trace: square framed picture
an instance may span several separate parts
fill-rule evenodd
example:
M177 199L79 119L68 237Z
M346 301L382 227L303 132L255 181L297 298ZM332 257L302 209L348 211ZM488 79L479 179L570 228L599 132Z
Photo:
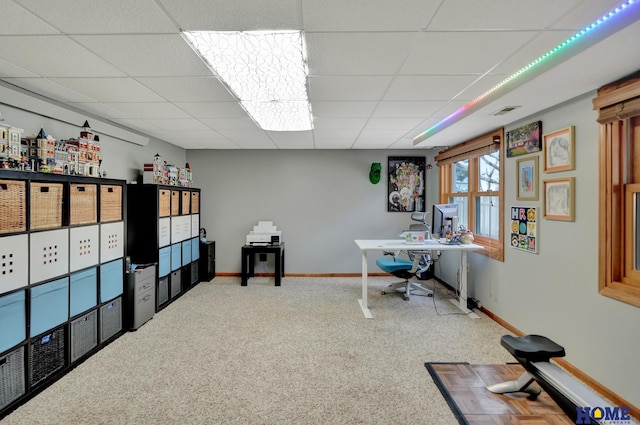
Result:
M545 218L550 220L575 221L575 177L568 177L559 179L545 180L543 183L544 202L543 202Z
M538 187L538 176L539 160L537 155L533 157L525 158L517 160L517 188L516 199L521 200L539 200Z
M506 154L507 158L533 153L542 150L542 121L537 121L506 132Z
M575 157L574 126L570 126L565 128L548 133L543 135L544 167L544 172L547 173L566 171L575 169Z

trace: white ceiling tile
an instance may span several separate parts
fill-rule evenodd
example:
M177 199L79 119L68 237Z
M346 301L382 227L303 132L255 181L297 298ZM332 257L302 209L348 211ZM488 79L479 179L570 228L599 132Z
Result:
M317 140L326 140L344 138L344 139L355 140L359 135L361 131L360 129L314 129L314 135Z
M401 74L409 75L440 74L481 74L487 72L518 50L537 35L537 32L433 32L423 33L414 49L401 70ZM480 50L478 46L484 46Z
M147 119L146 121L155 126L161 129L177 132L187 130L206 130L209 128L198 120L191 118L186 118L184 119Z
M565 14L582 0L567 0L563 1L551 0L538 0L534 2L506 0L479 1L474 0L443 1L428 29L449 31L456 30L519 30L546 29L559 16Z
M96 0L90 1L76 0L54 1L28 0L14 0L34 14L66 34L129 33L159 33L175 32L176 29L172 23L152 1L106 0Z
M240 118L247 117L247 113L245 111L236 101L232 102L173 102L174 105L194 117L199 119L218 118Z
M398 72L401 64L410 51L417 34L407 33L313 33L306 36L307 41L309 70L310 75L392 75Z
M129 103L115 102L107 103L108 106L142 119L171 119L190 118L185 112L169 103L143 103L133 102Z
M316 118L314 121L314 126L315 130L319 131L328 130L359 130L363 128L367 122L367 118Z
M368 121L364 131L373 130L401 130L406 131L407 128L412 128L421 123L424 118L373 118Z
M161 34L157 35L139 34L132 35L77 35L71 37L76 41L102 57L129 76L138 77L161 76L210 76L211 72L200 58L179 34Z
M567 14L561 17L551 25L551 28L556 29L572 29L577 31L586 27L621 4L621 0L584 0Z
M94 102L97 100L59 84L52 79L40 78L4 78L5 81L52 99L57 99L63 102Z
M8 77L23 78L35 78L39 77L39 75L24 69L11 63L5 61L0 58L0 78Z
M391 77L373 76L331 76L317 77L311 76L309 79L309 96L312 101L320 100L323 101L361 101L380 100L392 79Z
M101 103L95 102L80 102L76 103L70 103L70 106L92 113L95 115L113 120L116 119L133 119L133 116L130 114L119 110L107 105ZM135 128L135 124L133 127Z
M311 131L295 132L283 132L267 131L266 133L279 149L314 149L314 144L313 135Z
M173 77L141 78L137 78L138 81L157 93L170 102L217 102L234 101L236 100L229 92L223 84L215 76L206 76L204 77L183 77L179 78Z
M123 99L132 102L158 102L163 100L162 98L132 78L120 77L115 78L53 78L52 81L100 102L117 102Z
M239 145L233 142L226 138L218 137L220 138L203 138L197 142L204 148L209 149L239 149L240 147Z
M0 8L3 18L0 28L0 35L15 35L38 34L55 34L60 32L58 30L14 2L10 0L0 0ZM45 4L50 2L41 2Z
M0 57L24 69L44 77L102 77L123 76L123 73L95 54L65 36L4 36L0 45ZM62 58L60 52L64 52ZM67 60L63 58L73 58Z
M214 118L200 119L203 123L212 128L219 130L260 130L257 124L250 118L245 114L245 117L239 118Z
M184 0L160 0L165 9L171 14L181 29L188 31L201 30L233 31L292 29L302 29L299 20L298 0L271 0L267 1L235 0L231 2L227 0L189 0L187 8Z
M374 117L396 117L400 118L405 117L424 117L429 116L445 105L447 101L384 101L380 102L372 115Z
M435 2L420 0L351 0L347 1L341 0L302 0L305 31L415 31L423 27L428 23L439 6L439 2Z
M509 76L505 75L499 75L487 74L473 82L473 84L465 88L462 92L457 95L456 100L466 101L467 102L471 101L484 94L491 89L504 80Z
M396 78L385 96L385 100L421 100L425 99L438 100L448 100L454 97L472 83L478 76L400 76Z
M550 32L541 33L533 39L522 49L509 56L492 71L491 73L506 74L506 77L513 74L528 65L560 44L575 34L573 31L548 31Z
M351 148L355 141L355 138L339 137L331 137L314 135L315 143L315 148L318 149L351 149Z
M219 133L233 142L242 148L257 149L275 149L276 147L272 140L261 130L220 130Z
M362 102L353 102L345 101L341 102L321 101L314 101L312 104L313 117L367 117L371 115L378 103L374 101Z

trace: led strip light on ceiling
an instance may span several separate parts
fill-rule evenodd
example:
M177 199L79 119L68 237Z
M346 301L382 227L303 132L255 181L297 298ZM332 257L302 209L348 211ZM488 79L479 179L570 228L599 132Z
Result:
M417 145L463 118L478 108L516 88L607 37L638 20L640 16L636 16L640 10L638 6L640 0L627 0L622 4L543 55L507 78L486 92L426 130L413 138L413 144Z

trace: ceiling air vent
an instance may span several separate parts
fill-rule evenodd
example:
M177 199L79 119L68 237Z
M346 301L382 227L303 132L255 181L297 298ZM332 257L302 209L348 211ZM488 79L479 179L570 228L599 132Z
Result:
M494 116L500 116L508 113L520 107L521 106L507 106L497 111L492 114Z

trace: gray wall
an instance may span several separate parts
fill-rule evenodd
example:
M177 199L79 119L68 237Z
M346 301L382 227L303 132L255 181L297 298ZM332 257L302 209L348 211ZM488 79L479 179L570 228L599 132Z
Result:
M422 150L385 151L381 150L318 151L308 150L265 151L251 150L220 151L214 150L188 151L153 139L146 147L108 138L103 140L103 166L109 177L130 180L158 153L177 166L189 161L194 171L195 186L202 189L202 223L217 246L217 271L237 273L240 269L240 249L246 234L258 220L272 220L283 232L287 247L287 273L360 273L360 253L352 240L359 238L391 238L410 222L408 213L386 213L386 184L373 185L367 180L371 162L381 162L386 172L386 158L393 155L425 156L431 164L434 152ZM507 130L534 120L543 120L543 131L551 131L570 125L576 125L576 171L546 175L541 172L540 180L568 175L576 177L576 222L539 220L539 254L528 254L505 246L505 262L499 262L475 253L470 254L469 292L494 313L523 332L547 335L566 347L568 361L634 405L640 406L639 370L636 366L640 343L637 327L640 322L640 309L599 295L597 291L598 128L591 102L594 92L508 126ZM56 138L76 137L80 129L1 105L4 121L26 129L25 134L36 133L42 127ZM524 203L515 199L515 158L505 159L505 218L511 205L542 205L542 201ZM446 281L456 285L457 256L442 257L441 274ZM435 167L427 176L427 207L437 201L438 179ZM370 271L375 271L375 255L370 255ZM271 272L272 263L257 266ZM505 243L509 232L509 223L505 220Z
M361 255L353 239L392 238L410 223L410 213L387 213L386 189L387 156L426 156L427 150L394 151L368 150L189 150L186 156L194 171L194 186L201 188L203 209L201 224L206 228L208 239L216 241L216 269L221 272L239 273L240 269L240 247L244 244L246 235L259 220L271 220L282 232L286 247L286 272L303 274L358 273L361 269ZM372 161L383 164L383 177L377 185L370 183L368 175ZM427 174L428 192L431 192L431 180L438 176L435 168ZM263 270L273 270L270 255L268 262ZM374 258L370 258L370 270L375 271ZM427 193L428 203L436 195Z
M538 224L539 254L532 254L509 248L509 207L531 205L542 209L542 195L537 202L517 202L515 180L516 158L505 158L505 262L499 262L475 253L469 254L469 293L477 298L491 311L523 332L547 335L566 347L568 361L634 405L640 406L639 370L636 366L640 343L637 327L640 322L640 312L638 308L599 295L597 278L598 128L591 102L594 92L507 126L508 130L535 120L543 121L543 131L552 131L571 125L575 125L576 151L576 170L544 175L541 161L540 180L565 176L576 176L576 222L553 221L540 218ZM238 272L240 268L240 249L246 234L258 220L272 220L282 230L287 246L287 273L359 273L361 255L352 240L359 238L389 238L409 223L408 214L386 213L384 181L374 186L367 180L370 162L384 162L389 155L426 155L430 163L435 152L419 150L405 151L243 151L188 151L187 158L194 169L196 186L203 189L203 225L217 244L217 269L223 272ZM458 256L454 253L445 253L435 271L456 287ZM429 206L437 200L438 185L437 168L427 174L427 199ZM369 271L377 271L374 263L376 254L369 257ZM268 263L261 271L273 271L272 264Z
M107 172L107 177L125 180L129 182L136 179L143 169L143 164L152 162L154 155L158 153L171 164L184 167L186 160L186 150L176 146L152 138L147 146L141 146L97 133L100 137L103 161L100 169ZM5 123L24 129L23 136L37 134L42 127L47 134L59 140L79 137L83 122L78 122L76 126L4 105L0 105L0 112ZM92 121L90 117L86 118L91 126Z

